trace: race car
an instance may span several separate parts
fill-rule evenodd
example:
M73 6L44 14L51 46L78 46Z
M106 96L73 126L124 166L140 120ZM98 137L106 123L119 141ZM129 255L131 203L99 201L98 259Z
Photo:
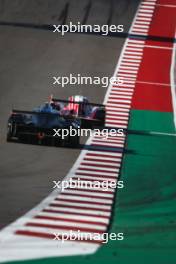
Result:
M106 115L105 106L101 104L90 103L87 98L81 95L76 95L68 98L68 100L57 99L52 96L50 96L50 103L54 109L59 110L60 114L64 116L71 115L80 119L81 121L81 127L84 128L93 128L97 126L99 126L103 127L105 124L105 117Z
M79 133L74 133L77 135L73 136L69 134L63 138L62 133L63 129L70 131L70 129L74 129L78 130L80 126L80 120L73 116L65 115L66 116L60 115L59 111L53 108L50 103L46 102L45 104L41 106L36 108L32 111L13 110L8 120L7 131L7 141L17 141L24 142L45 144L49 145L62 146L66 146L77 147L79 144ZM54 131L59 131L61 132L55 135Z

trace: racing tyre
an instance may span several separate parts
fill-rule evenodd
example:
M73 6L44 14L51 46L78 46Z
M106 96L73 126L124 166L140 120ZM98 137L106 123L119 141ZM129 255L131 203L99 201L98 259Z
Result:
M6 138L7 142L8 142L12 141L12 137L16 136L17 131L17 127L16 124L12 123L9 123L7 129L7 137Z
M97 109L95 116L96 119L100 120L101 124L99 125L104 126L105 124L105 117L106 113L105 115L105 110L101 108Z

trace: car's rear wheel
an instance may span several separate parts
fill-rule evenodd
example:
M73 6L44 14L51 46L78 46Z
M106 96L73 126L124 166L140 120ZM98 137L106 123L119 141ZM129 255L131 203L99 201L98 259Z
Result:
M98 119L100 121L100 125L103 126L105 125L105 117L106 113L105 115L105 110L100 108L101 109L97 109L95 116L95 119Z
M7 142L13 141L12 140L12 138L16 136L17 132L17 125L11 122L12 123L8 123L7 132L7 138L6 136Z

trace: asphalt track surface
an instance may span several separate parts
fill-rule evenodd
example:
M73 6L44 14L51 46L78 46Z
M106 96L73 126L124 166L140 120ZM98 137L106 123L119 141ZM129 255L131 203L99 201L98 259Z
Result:
M82 94L89 97L92 102L102 103L106 89L99 86L89 86L69 87L63 88L52 85L52 76L65 76L71 73L75 74L79 73L84 76L111 76L113 72L125 39L119 38L102 37L90 35L68 34L62 37L49 31L45 31L37 29L11 26L0 26L0 73L1 77L0 100L0 199L0 228L5 226L28 211L49 194L52 190L53 185L52 180L62 180L70 169L79 154L80 149L59 148L11 143L6 143L6 127L7 119L12 107L29 110L37 106L46 101L48 95L52 93L56 96L64 99L73 94ZM109 18L111 24L124 24L125 32L127 32L137 7L138 1L132 0L117 0L112 10L106 1L93 1L91 8L86 7L89 3L88 1L70 1L69 12L65 5L65 1L53 1L53 5L47 1L23 1L23 5L20 1L0 1L0 6L1 22L7 22L52 23L59 23L64 17L68 21L77 21L86 20L86 24L106 24Z

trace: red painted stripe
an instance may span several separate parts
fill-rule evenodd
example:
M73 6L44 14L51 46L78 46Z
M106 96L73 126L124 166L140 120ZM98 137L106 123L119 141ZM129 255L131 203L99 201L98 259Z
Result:
M111 117L113 118L109 117L108 116L107 120L114 120L114 121L118 120L119 122L122 121L126 121L127 124L128 122L125 118L124 120L122 119L118 119L118 116L117 118Z
M88 158L84 158L84 160L91 161L99 161L97 162L101 161L104 162L104 161L106 162L109 163L107 162L112 163L116 164L121 162L119 161L105 160L103 161L102 159L96 159Z
M120 101L119 102L108 100L107 104L116 104L120 105L118 104L122 105L123 109L124 107L127 108L124 106L129 106L130 104L130 102L126 102Z
M107 111L107 115L105 116L109 115L107 116L113 116L118 118L120 115L120 117L124 117L127 118L125 117L129 118L128 115L123 115L125 114L120 112L116 113L109 113L112 111L108 110L110 111Z
M83 191L88 192L101 193L109 194L113 194L114 190L114 189L110 192L111 191L107 191L95 190L89 189L89 190L78 188L74 188L73 190L73 187L72 190L82 191L85 192ZM71 188L66 188L65 190L71 189Z
M90 169L84 168L79 167L78 169L82 171L82 170L85 171L91 171L96 172L100 172L104 173L102 172L109 173L115 173L113 171L105 170L100 170L94 169L88 168Z
M102 147L106 147L114 149L119 148L123 148L121 147L116 146L104 145L106 144L102 145L97 143L92 143L91 146L97 146ZM118 123L112 122L107 122L105 123L111 123L116 124ZM120 124L119 122L118 124ZM122 144L122 143L121 142L121 144Z
M81 197L88 198L92 198L103 199L110 200L111 202L112 198L110 197L105 197L96 195L96 196L85 194L70 193L64 193L66 192L62 193L62 196L69 196L67 195L72 196Z
M103 226L107 226L107 224L105 223L100 222L96 221L89 221L82 219L83 220L73 219L69 219L62 217L46 216L40 215L38 215L33 218L40 219L50 220L57 221L61 221L75 223L81 223L93 225L92 224Z
M95 174L86 173L82 172L84 173L80 172L82 173L77 172L74 174L78 175L83 176L81 175L85 176L89 176L94 178L95 177L100 177L99 175ZM104 177L111 179L115 179L118 177L105 175L102 174L101 177Z
M88 201L84 201L67 199L56 198L55 200L59 201L70 202L75 202L81 204L83 203L84 205L84 203L96 205L102 205L109 206L112 204L108 204L103 202L101 203L102 202Z
M83 208L86 212L86 210L96 211L98 210L102 212L109 212L112 210L108 209L96 208L81 206L77 206L67 205L57 204L51 203L50 206L54 207L65 208L78 209L82 210ZM106 192L105 190L104 192Z
M100 164L96 164L92 163L92 164L84 162L81 162L80 166L81 165L89 166L96 167L110 168L112 168L116 169L120 166L106 165Z
M118 110L115 110L118 108L120 108L120 112L123 113L129 113L129 109L127 108L125 109L120 106L113 106L115 105L111 106L113 105L108 105L107 108L109 108L109 111L117 113ZM113 109L111 109L112 107ZM115 107L116 109L114 109Z
M100 218L109 219L109 216L101 216L97 214L98 215L94 214L82 213L71 212L67 212L56 210L52 209L54 210L48 209L44 209L43 212L53 213L56 214L54 213L72 215L84 216L93 217Z
M70 230L77 231L79 230L83 232L93 232L100 233L100 234L104 232L95 228L90 228L80 227L70 226L72 225L68 226L64 225L48 224L38 223L29 222L24 225L26 226L37 227L44 228L59 229Z
M115 99L113 100L126 100L130 101L131 98L128 98L130 97L128 96L133 97L129 95L120 95L119 93L119 95L115 93L110 94L115 96L109 96L110 101L111 100Z
M92 156L101 157L114 158L121 158L118 156L112 155L102 154L104 153L100 154L94 153L95 154L91 153L87 153L86 156ZM118 162L118 161L117 160L117 162Z

